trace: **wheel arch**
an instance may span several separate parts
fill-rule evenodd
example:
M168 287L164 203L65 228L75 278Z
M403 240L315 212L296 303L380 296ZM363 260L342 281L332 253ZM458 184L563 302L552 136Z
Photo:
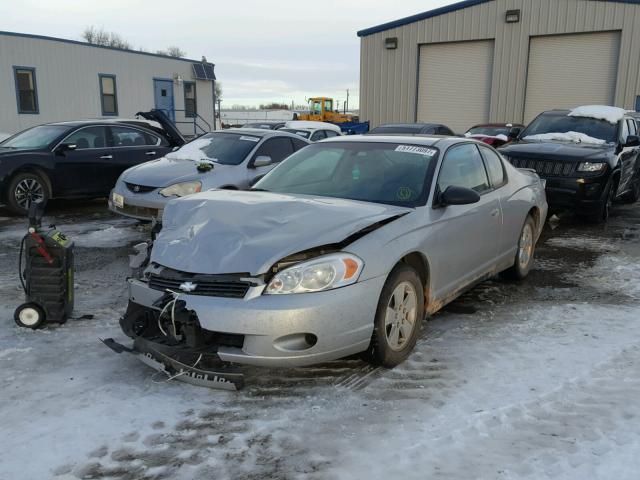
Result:
M9 175L9 179L7 185L16 176L20 174L27 173L35 173L41 176L44 180L49 191L50 197L54 199L54 191L53 186L50 175L46 170L40 166L31 164L22 165L13 170ZM8 195L9 191L7 190L6 194Z
M423 286L425 305L425 310L430 301L430 277L431 271L427 257L422 252L414 251L404 255L396 264L396 266L402 264L410 266L417 272Z

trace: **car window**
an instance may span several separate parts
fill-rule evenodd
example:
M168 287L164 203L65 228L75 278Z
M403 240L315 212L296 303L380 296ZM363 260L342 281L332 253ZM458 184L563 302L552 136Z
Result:
M617 138L618 126L606 121L592 118L568 116L566 114L551 112L541 114L533 120L519 137L525 139L530 136L555 133L561 133L574 132L581 133L593 138L604 140L610 143L615 143Z
M485 161L491 184L493 188L498 188L506 184L506 177L502 159L497 153L489 148L480 145L480 150Z
M88 127L82 128L73 133L64 140L64 143L69 144L76 144L76 150L80 150L92 148L104 148L109 147L107 140L107 128L103 126L95 126L93 127Z
M334 174L336 168L342 156L342 149L337 148L333 149L326 149L314 152L308 157L308 161L297 163L287 171L287 178L288 182L300 185L306 184L310 182L319 182L329 180Z
M144 146L154 146L159 144L159 138L154 135L135 129L124 127L113 126L111 128L114 146L117 147Z
M312 135L310 140L312 141L316 141L327 138L324 130L319 130L315 132Z
M294 151L296 151L307 146L309 144L297 138L292 138L291 140L293 144Z
M451 136L455 135L453 131L452 131L448 128L443 126L439 126L441 127L438 127L437 134L447 136Z
M474 190L480 194L490 188L487 176L480 153L474 144L463 144L449 149L444 158L440 171L438 182L439 191L443 192L450 186L466 187Z
M293 153L293 145L289 137L278 137L276 138L271 138L267 140L259 147L254 156L255 159L259 156L269 156L274 164L281 161L292 153Z
M327 130L325 131L327 138L330 138L335 137L340 135L337 132L329 130Z
M635 121L631 119L627 119L628 126L630 135L637 135L637 126Z
M621 122L621 141L623 144L626 143L628 135L630 134L628 124L626 121L622 121L624 122Z

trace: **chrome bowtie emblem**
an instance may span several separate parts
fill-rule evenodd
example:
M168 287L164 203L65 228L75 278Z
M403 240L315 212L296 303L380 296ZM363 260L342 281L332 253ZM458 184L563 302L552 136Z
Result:
M140 187L141 186L137 185L135 186L134 187L134 192L138 192L140 191Z
M181 284L180 283L179 289L185 292L190 292L194 291L197 287L197 284L190 282L185 282Z

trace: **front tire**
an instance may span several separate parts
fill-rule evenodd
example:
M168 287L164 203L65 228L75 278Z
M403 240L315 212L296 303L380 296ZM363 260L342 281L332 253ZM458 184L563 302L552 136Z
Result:
M627 203L633 203L637 202L640 198L640 177L633 182L632 189L623 195L622 200Z
M25 328L38 329L46 322L46 315L43 309L37 303L29 302L21 305L14 311L14 320L18 326Z
M11 179L7 192L7 204L10 210L19 215L27 215L30 202L40 202L44 208L52 196L47 181L40 174L33 172L24 172L16 175Z
M518 242L518 248L513 266L503 272L504 277L515 280L522 280L528 275L534 262L536 229L536 223L532 217L528 215L521 231Z
M583 216L583 219L590 223L604 223L609 219L610 211L616 197L617 187L615 180L612 180L607 183L603 196L594 214Z
M374 322L374 331L370 346L366 353L367 360L375 364L391 368L403 362L409 355L415 346L424 314L424 288L416 271L407 265L402 264L395 267L389 276L381 292Z

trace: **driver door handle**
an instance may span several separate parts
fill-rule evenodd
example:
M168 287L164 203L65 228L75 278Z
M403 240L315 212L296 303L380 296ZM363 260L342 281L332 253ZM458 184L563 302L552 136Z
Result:
M111 159L114 157L111 155L104 155L99 158L101 159Z
M148 151L144 154L149 156L153 155L156 155L156 151Z
M495 209L491 211L491 216L495 217L499 215L500 211L499 209Z

